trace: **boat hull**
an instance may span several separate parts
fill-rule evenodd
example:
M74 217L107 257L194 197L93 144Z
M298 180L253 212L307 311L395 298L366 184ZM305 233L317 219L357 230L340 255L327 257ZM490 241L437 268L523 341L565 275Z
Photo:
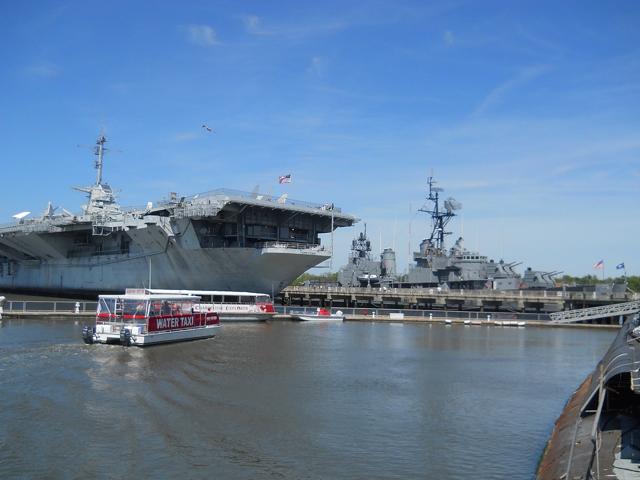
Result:
M343 315L307 315L301 314L294 317L301 321L312 322L341 322L345 319Z
M150 276L152 288L165 289L217 290L251 291L273 295L278 293L302 273L328 258L327 252L310 250L238 248L187 249L175 246L161 252L144 255L119 255L74 259L64 262L20 263L11 275L0 276L0 289L8 291L20 291L34 293L96 295L100 293L119 293L130 287L148 287Z
M217 312L219 316L221 322L229 323L230 322L263 322L272 319L274 315L273 313L243 313Z
M212 325L193 329L178 330L163 332L156 332L144 334L131 335L130 345L143 347L153 345L186 341L209 338L213 337L218 333L219 325ZM114 333L97 332L93 335L95 343L112 344L121 344L120 333Z

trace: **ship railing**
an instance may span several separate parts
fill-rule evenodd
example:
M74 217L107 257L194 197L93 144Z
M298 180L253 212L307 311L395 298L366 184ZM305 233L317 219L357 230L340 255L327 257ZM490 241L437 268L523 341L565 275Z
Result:
M58 314L62 315L75 314L91 315L95 314L97 307L97 302L93 301L28 301L6 300L3 306L3 314L16 314L27 315L32 314L36 315L41 314L48 314L53 315Z
M464 289L420 288L359 287L308 286L307 286L288 286L286 292L311 293L315 291L333 294L360 294L393 295L417 297L426 296L438 296L452 298L487 298L520 300L538 300L542 303L546 301L551 302L563 299L574 300L591 300L602 301L625 300L633 299L634 295L591 292L582 292L531 290L524 289L516 290L496 290L484 289L480 290Z
M255 244L256 248L261 249L269 248L282 249L312 250L315 251L328 251L323 245L317 244L298 243L294 242L273 241L271 242L260 242Z
M17 231L20 232L45 232L54 233L64 231L56 222L56 224L46 221L44 222L36 221L31 222L17 223L9 223L0 225L0 233Z
M330 308L332 315L340 311L345 315L352 316L388 317L392 313L401 313L406 317L416 317L438 319L477 320L488 322L492 322L497 320L520 321L549 321L549 315L545 313L520 312L462 311L438 309L440 310L430 309L425 310L417 309L385 308L365 307L337 307ZM290 315L301 314L311 314L316 313L318 307L314 306L310 307L289 305L291 306L273 306L278 314Z
M201 217L216 216L220 210L220 206L217 204L213 204L198 203L194 204L188 204L184 206L175 208L174 213L175 217L179 218L196 217Z
M222 188L201 193L187 197L183 200L191 202L197 201L207 197L213 197L232 200L237 199L244 201L247 200L273 203L278 204L308 208L310 209L334 211L340 213L341 209L335 206L331 203L322 204L294 199L273 195Z
M153 208L162 207L175 208L176 215L183 208L185 213L190 208L211 208L205 212L215 211L215 204L204 203L208 200L233 200L261 202L292 206L302 207L310 209L341 213L341 208L337 207L332 203L328 202L323 204L305 201L274 195L237 190L231 189L221 188L204 192L189 196L182 197L178 200L161 200L156 202L152 202ZM138 205L136 206L122 206L120 210L124 213L143 213L149 208L144 205ZM184 216L189 216L190 214L184 213L180 214Z

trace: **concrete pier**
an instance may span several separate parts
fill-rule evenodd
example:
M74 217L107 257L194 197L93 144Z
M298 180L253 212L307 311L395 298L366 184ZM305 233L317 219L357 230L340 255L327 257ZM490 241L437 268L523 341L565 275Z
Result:
M629 301L637 299L638 294L625 294L607 295L594 292L573 292L558 290L521 290L509 291L487 290L447 290L435 288L372 288L348 287L299 286L285 288L278 297L283 305L339 307L375 307L382 308L462 310L527 312L553 312L598 306Z

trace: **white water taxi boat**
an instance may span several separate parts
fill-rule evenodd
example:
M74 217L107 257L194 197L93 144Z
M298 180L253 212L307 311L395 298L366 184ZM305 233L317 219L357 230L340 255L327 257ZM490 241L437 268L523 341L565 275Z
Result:
M218 314L214 312L197 312L195 306L200 303L200 297L185 295L150 294L142 290L140 294L129 291L123 295L100 295L96 315L96 323L94 327L84 326L83 331L83 340L87 343L119 343L127 346L132 345L141 346L214 337L220 325Z
M298 319L302 321L344 321L344 315L342 311L338 311L333 315L330 310L322 308L317 308L315 313L310 314L302 312L291 312L292 317Z
M265 321L271 319L275 314L273 302L270 296L265 294L250 292L220 291L196 290L181 290L147 289L146 292L154 294L172 294L196 296L200 297L200 303L195 307L198 312L214 312L218 314L221 322L260 321Z

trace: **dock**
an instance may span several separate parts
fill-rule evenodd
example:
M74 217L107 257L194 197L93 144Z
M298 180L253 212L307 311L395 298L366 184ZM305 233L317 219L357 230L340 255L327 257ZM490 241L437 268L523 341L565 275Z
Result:
M518 322L525 322L527 326L568 326L566 323L559 324L552 321L553 314L541 312L531 312L463 310L453 308L427 309L408 308L342 307L334 306L333 311L341 310L347 322L375 322L421 324L436 324L488 326L514 326ZM5 318L62 318L90 320L95 317L97 302L82 300L74 301L70 300L60 301L5 300L0 312ZM274 321L291 321L299 313L312 313L316 311L316 306L305 306L275 305L276 314L273 318ZM607 326L619 328L622 319L617 315L612 314L601 318L568 325L580 327Z
M382 288L319 286L291 286L284 289L278 297L283 305L314 306L354 308L362 307L381 308L393 308L427 310L459 310L527 312L548 313L600 306L639 300L640 295L631 293L603 294L596 292L579 292L560 290L544 290L526 289L505 291L495 290L467 290L463 289L449 290L434 288Z

